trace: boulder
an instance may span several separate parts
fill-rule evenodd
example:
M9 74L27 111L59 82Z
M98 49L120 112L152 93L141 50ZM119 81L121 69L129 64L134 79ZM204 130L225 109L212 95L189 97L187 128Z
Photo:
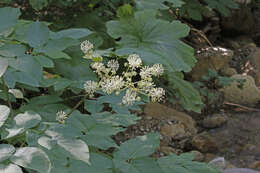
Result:
M214 159L209 162L209 165L211 165L217 168L222 171L226 168L226 162L224 157L218 157Z
M216 142L214 140L208 133L204 132L202 133L197 135L193 137L192 142L192 146L199 150L200 151L205 153L206 152L216 152L218 150Z
M202 49L198 51L197 50L196 57L198 62L196 64L192 70L190 74L193 80L200 80L204 75L208 74L208 70L210 69L218 71L227 66L233 55L233 51L231 50L219 47L209 47L207 48Z
M254 78L250 76L246 75L233 75L232 77L234 80L230 85L225 87L220 90L223 91L225 100L229 102L246 105L254 105L258 103L259 100L260 102L260 90L255 84ZM245 81L243 82L242 82L242 86L240 86L241 84L237 81Z
M221 126L227 122L227 117L223 115L219 114L215 114L212 116L206 117L203 121L203 123L202 123L204 127L209 128L216 128Z
M196 126L196 122L192 119L192 117L187 114L168 107L158 103L150 103L146 105L144 109L145 116L149 116L154 118L154 119L171 121L175 121L179 124L171 125L165 125L164 127L164 131L165 135L166 133L172 136L177 137L178 135L174 132L172 132L173 129L180 128L179 133L186 136L186 135L191 136L195 135L197 132Z

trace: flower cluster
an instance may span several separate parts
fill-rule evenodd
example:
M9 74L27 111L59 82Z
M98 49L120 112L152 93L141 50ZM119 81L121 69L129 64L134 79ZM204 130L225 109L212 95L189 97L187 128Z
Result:
M164 98L165 94L165 90L162 88L157 88L153 81L153 77L158 77L164 74L164 67L160 64L155 64L152 66L144 66L140 57L136 54L132 54L127 57L127 62L124 63L124 67L120 68L120 65L118 61L113 59L107 62L106 64L101 61L93 61L91 67L96 74L100 77L98 82L90 81L85 81L84 88L87 94L91 97L93 97L95 92L99 89L108 94L112 94L114 92L118 95L123 91L125 91L125 94L122 99L122 104L127 105L133 105L135 101L141 101L139 94L143 94L149 96L153 102L160 101ZM84 41L81 46L84 53L89 57L91 57L90 51L90 47L93 55L94 53L92 50L93 46L89 46L91 43L88 41ZM119 73L119 68L121 69Z
M67 115L64 111L60 111L56 113L56 121L58 121L60 123L64 124L66 119L67 119Z

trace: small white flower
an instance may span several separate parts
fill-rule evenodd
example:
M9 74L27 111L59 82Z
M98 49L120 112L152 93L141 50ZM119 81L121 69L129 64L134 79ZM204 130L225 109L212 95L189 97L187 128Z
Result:
M101 88L105 93L110 94L115 91L117 90L118 91L122 88L123 88L125 83L122 77L118 76L114 76L110 78L107 78L101 81L100 84Z
M91 64L91 66L95 71L97 73L100 75L103 74L100 72L106 73L107 71L107 70L103 63L99 62L95 62Z
M153 82L149 81L142 80L137 83L138 88L146 93L148 93L154 88L155 84Z
M98 83L93 81L89 81L91 80L87 81L86 81L84 85L85 92L91 97L95 96L94 95L94 94L98 88Z
M118 61L114 60L110 60L109 62L108 60L107 67L111 69L112 72L116 72L119 68L119 64Z
M58 111L56 114L56 120L61 123L65 123L66 117L67 119L67 114L63 111Z
M155 64L151 67L151 71L152 75L157 76L157 77L162 75L164 73L164 69L162 65L163 64Z
M137 93L129 89L126 91L126 93L124 97L123 95L122 102L124 105L133 105L134 103L137 99Z
M91 52L94 47L92 43L87 40L86 40L82 42L80 46L83 53L87 54L91 53Z
M151 96L152 102L160 101L164 98L165 94L165 90L162 88L154 88L150 90L149 94L150 98Z
M133 54L129 55L127 59L130 67L134 69L140 67L142 65L142 61L140 57L138 57L140 56L136 54Z
M150 67L146 66L142 68L140 72L140 75L142 79L146 80L150 78L151 78L153 69Z

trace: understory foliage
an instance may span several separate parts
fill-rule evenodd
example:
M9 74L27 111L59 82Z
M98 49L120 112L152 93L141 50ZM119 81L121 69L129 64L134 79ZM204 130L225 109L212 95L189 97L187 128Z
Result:
M185 6L191 4L186 0L170 0L166 2L159 0L137 0L124 5L119 1L106 1L107 9L113 9L117 11L116 15L111 14L109 20L106 18L96 31L94 26L79 28L72 28L55 31L50 29L52 22L26 20L22 19L20 9L9 7L0 7L0 76L1 80L0 101L0 172L11 173L81 173L85 172L102 173L164 173L177 172L200 173L217 173L220 172L206 164L193 161L193 154L187 153L178 156L173 154L159 158L150 157L156 150L160 143L160 135L156 133L151 133L128 140L120 144L116 143L112 137L137 122L140 118L135 113L141 110L140 105L153 101L161 101L167 97L174 97L185 109L199 112L202 104L199 93L189 82L183 79L183 72L189 72L196 62L192 48L180 40L189 34L189 27L177 20L164 20L163 11L177 8L185 14ZM75 6L83 4L92 9L102 1L79 0L73 1L55 1L62 6ZM54 1L50 0L28 0L32 7L36 10L41 10L52 5ZM217 4L210 0L205 1L210 8L226 13L228 7L234 7L220 0ZM169 82L165 90L159 86L166 86L154 77L159 77ZM3 0L4 4L12 3L12 0ZM100 17L96 16L96 22L100 22Z

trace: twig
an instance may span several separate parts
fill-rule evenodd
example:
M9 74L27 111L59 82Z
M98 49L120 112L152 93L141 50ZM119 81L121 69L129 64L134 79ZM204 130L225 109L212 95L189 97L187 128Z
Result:
M191 27L191 30L198 33L204 40L206 40L207 43L212 47L213 47L212 43L210 42L203 32L204 31L199 30L195 28Z
M241 108L249 111L260 112L260 109L252 108L237 104L228 102L224 102L224 104L233 106L240 107Z
M84 96L72 109L67 115L68 116L72 114L84 101L87 97L89 95L84 95Z

